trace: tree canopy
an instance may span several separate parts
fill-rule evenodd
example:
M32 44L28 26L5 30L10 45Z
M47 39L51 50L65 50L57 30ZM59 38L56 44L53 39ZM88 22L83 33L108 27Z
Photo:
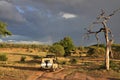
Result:
M51 46L49 50L49 52L53 53L57 56L64 56L65 50L64 52L64 47L58 44L54 44L56 45Z
M8 30L7 29L7 24L1 21L0 22L0 35L3 36L12 35L12 33Z
M74 49L75 48L72 38L71 39L68 35L67 37L65 37L61 40L58 42L54 43L54 45L57 44L59 44L63 46L65 51L65 56L66 56L70 55L70 51Z

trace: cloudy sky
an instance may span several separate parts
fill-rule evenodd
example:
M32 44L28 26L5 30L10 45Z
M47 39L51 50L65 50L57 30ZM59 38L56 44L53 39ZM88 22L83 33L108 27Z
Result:
M75 44L78 45L91 44L96 43L96 41L93 36L88 40L84 40L82 37L86 31L83 29L86 28L95 20L97 15L99 14L101 9L104 9L108 14L112 12L114 10L120 8L120 0L0 0L0 20L5 22L8 24L8 28L13 34L12 36L4 38L1 39L6 40L15 40L34 41L47 42L51 43L63 39L63 37L68 36L69 36L73 39ZM119 33L120 27L120 11L113 16L112 17L108 24L112 31L114 35L115 41L116 43L120 43L120 31Z

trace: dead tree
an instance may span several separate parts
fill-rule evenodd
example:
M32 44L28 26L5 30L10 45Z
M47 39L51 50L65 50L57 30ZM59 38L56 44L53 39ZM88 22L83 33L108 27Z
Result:
M112 14L107 15L103 9L101 10L101 14L97 17L95 22L93 22L91 26L86 29L87 31L86 35L89 37L90 34L95 34L95 36L97 40L97 41L99 45L99 39L98 34L102 32L104 33L104 35L106 43L106 49L105 53L106 51L105 58L105 64L106 70L109 70L109 65L110 57L109 57L111 52L112 55L112 51L111 46L113 43L113 37L112 33L110 29L107 25L107 23L114 14L120 10L120 8L116 10L111 13ZM95 24L99 25L97 24L102 24L101 28L97 31L92 31L93 28Z

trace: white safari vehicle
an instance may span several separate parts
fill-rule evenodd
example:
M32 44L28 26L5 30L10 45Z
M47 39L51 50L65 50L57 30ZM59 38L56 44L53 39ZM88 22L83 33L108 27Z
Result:
M49 54L51 55L48 55L44 58L41 59L41 68L40 66L41 70L45 70L56 71L54 70L58 69L58 65L57 60L55 56L56 55L51 54L53 55Z

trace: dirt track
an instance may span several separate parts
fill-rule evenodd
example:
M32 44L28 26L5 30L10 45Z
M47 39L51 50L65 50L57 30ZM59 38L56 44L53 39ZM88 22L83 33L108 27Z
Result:
M27 80L108 80L110 79L102 78L95 78L88 76L85 74L81 73L77 71L73 71L75 72L68 70L70 69L62 69L60 70L55 72L43 71L39 71L38 73L38 71L32 74Z

